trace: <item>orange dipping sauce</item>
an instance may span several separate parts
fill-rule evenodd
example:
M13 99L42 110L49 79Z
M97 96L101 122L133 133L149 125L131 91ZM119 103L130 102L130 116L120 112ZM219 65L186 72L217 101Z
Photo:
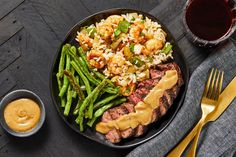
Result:
M26 98L20 98L22 99L18 99L11 102L5 107L4 112L4 117L5 121L9 128L16 132L27 132L32 130L38 123L39 122L41 113L39 105L34 101L30 99Z

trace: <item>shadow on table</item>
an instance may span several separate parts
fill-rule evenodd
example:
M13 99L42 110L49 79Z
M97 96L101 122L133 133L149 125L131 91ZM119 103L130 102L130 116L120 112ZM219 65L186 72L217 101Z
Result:
M113 157L123 157L130 152L130 151L135 148L123 149L117 149L106 146L91 140L79 134L73 130L62 121L60 121L61 125L64 126L63 129L64 136L65 136L71 139L70 140L73 146L73 148L77 148L77 150L78 151L72 150L74 149L70 150L73 155L78 153L79 150L79 156L85 156L108 157L112 156Z
M7 135L10 141L12 147L14 147L26 153L35 152L37 149L42 148L47 141L48 139L48 129L49 131L47 119L45 119L45 121L41 129L35 134L29 137L22 137L24 138L19 137L15 137L8 134ZM37 147L34 146L37 145Z

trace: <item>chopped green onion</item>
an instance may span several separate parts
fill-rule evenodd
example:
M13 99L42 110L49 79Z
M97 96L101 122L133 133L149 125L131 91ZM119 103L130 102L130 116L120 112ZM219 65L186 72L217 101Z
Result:
M131 22L134 22L135 20L134 16L133 18L132 16Z
M89 34L89 36L93 38L95 33L96 33L96 28L94 27L89 27L86 29L88 34Z
M172 49L172 45L169 43L167 43L161 51L161 53L168 54L169 54Z
M132 42L130 45L130 51L134 53L134 44Z
M142 32L141 31L140 36L144 36L146 35Z
M117 28L114 32L114 34L116 37L120 35L119 34L122 32L118 29Z
M127 21L120 21L118 25L118 28L121 32L126 33L127 33L130 25L131 24Z
M131 63L137 66L138 67L142 67L140 66L144 65L144 63L139 57L135 56L135 57L131 59Z

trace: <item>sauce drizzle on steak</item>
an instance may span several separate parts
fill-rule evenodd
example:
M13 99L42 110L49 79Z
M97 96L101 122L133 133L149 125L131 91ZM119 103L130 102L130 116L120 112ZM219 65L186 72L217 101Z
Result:
M167 110L170 108L173 103L174 100L177 96L180 88L183 84L182 74L181 73L180 69L176 63L174 62L173 62L171 63L157 65L156 69L150 69L150 74L151 78L147 80L141 82L137 85L137 89L128 97L128 102L124 103L119 106L110 109L105 112L102 117L102 122L108 122L112 120L116 120L117 119L123 115L130 113L135 112L134 106L138 103L144 100L144 99L149 93L165 74L166 71L171 70L176 70L178 75L178 79L177 84L172 87L171 89L165 90L163 96L158 100L159 102L159 106L155 109L153 110L152 115L152 119L151 123L156 121L161 117L166 114ZM147 126L143 125L138 125L135 129L129 128L125 130L122 130L114 129L108 132L105 136L107 140L113 143L117 143L121 141L122 138L137 137L143 135L147 130Z

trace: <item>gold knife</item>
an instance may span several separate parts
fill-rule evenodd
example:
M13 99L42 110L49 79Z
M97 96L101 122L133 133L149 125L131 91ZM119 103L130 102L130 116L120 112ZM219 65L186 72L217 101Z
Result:
M211 114L209 114L207 118L211 121L215 121L226 109L234 99L236 96L236 77L234 77L234 78L224 90L221 94L219 98L217 107L215 112ZM187 146L197 133L198 127L200 123L199 122L186 137L166 156L169 157L180 157Z

